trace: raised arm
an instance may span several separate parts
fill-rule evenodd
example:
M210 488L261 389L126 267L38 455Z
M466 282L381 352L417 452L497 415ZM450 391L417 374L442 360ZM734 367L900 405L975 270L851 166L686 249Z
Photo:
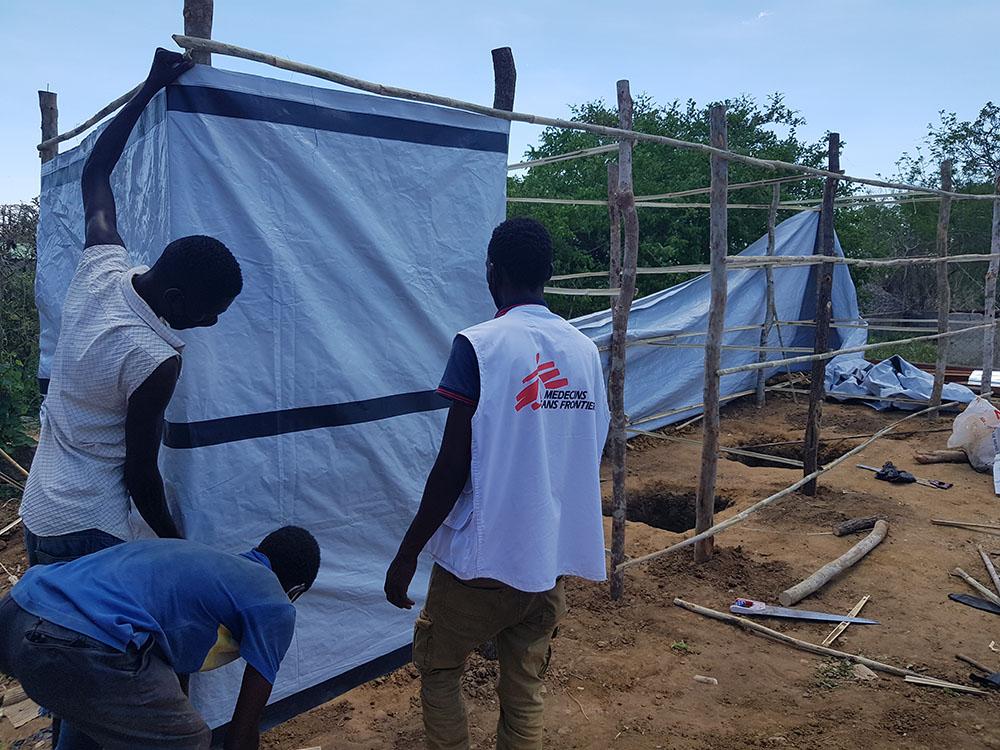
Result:
M149 74L138 92L123 107L99 136L84 167L81 183L85 216L85 247L103 244L123 244L117 228L116 207L110 182L111 174L123 151L131 131L145 107L157 92L193 66L193 62L186 59L180 54L157 48Z
M141 516L160 538L182 538L168 510L162 478L158 469L158 455L162 434L164 411L173 393L180 370L180 361L176 356L164 362L133 392L128 401L126 419L126 451L124 472L126 487Z
M387 600L397 607L410 609L414 603L408 596L407 591L415 572L419 554L452 510L468 479L471 463L472 419L476 407L455 401L450 408L438 456L427 480L419 508L399 547L398 551L387 572L384 588Z

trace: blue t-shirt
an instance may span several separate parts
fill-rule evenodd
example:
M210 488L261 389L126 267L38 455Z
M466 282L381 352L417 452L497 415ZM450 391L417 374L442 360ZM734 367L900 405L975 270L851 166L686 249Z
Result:
M213 654L228 643L272 685L294 632L295 610L263 554L253 551L239 555L221 552L201 544L184 540L158 539L120 544L67 563L31 567L10 593L19 606L31 614L93 638L113 648L126 651L130 644L140 647L153 638L162 657L178 673L187 674L220 665Z

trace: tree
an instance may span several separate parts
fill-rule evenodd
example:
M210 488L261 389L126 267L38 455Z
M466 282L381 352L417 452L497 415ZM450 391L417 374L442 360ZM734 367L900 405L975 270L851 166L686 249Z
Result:
M730 149L753 156L822 166L826 143L809 144L798 138L797 130L805 121L775 93L763 106L748 95L725 101ZM609 261L609 234L607 212L603 207L511 203L509 215L530 215L544 222L553 236L555 273L608 270ZM708 257L708 215L706 209L646 209L640 209L639 266L659 266L706 262ZM508 192L511 197L536 197L606 199L607 162L616 156L612 153L538 167L509 179ZM638 142L634 150L634 184L637 197L709 186L709 158L700 152ZM708 143L708 105L676 101L660 106L649 96L639 96L635 102L634 128L643 132ZM577 131L548 128L542 133L539 146L529 148L526 157L535 159L616 142L611 139ZM766 232L766 210L730 210L729 249L739 251ZM607 126L617 126L617 110L601 100L571 108L575 119ZM605 298L553 298L553 309L568 316L607 307ZM805 180L782 185L782 199L821 198L822 181ZM730 183L740 183L786 175L735 162L730 164ZM772 195L770 186L732 192L733 201L768 204ZM639 294L647 294L679 282L683 276L643 277L639 281ZM706 195L670 201L707 202ZM585 280L585 285L594 285L594 280ZM778 219L788 218L784 210Z
M0 311L0 445L19 446L29 443L24 427L23 418L36 413L40 402L36 377L38 362L38 319L34 301L35 239L38 217L38 199L31 202L0 206L0 297L3 301Z

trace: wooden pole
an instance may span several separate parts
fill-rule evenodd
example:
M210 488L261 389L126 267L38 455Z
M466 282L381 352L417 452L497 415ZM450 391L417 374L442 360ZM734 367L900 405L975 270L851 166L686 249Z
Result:
M826 359L813 360L809 398L809 406L803 452L803 475L807 476L815 472L818 466L820 428L825 387ZM814 350L816 354L827 353L829 346L833 268L833 263L823 263L817 270L817 290L815 342ZM837 184L836 178L827 178L824 185L823 203L820 217L819 238L820 254L827 257L833 256L834 223L833 219L834 201ZM839 172L840 134L830 132L828 148L828 172ZM803 493L811 496L816 494L816 481L812 480L803 487Z
M184 30L185 36L211 40L214 9L214 0L184 0L183 8ZM191 59L197 64L211 65L211 53L205 50L191 50Z
M773 170L783 169L816 177L830 177L839 180L896 190L915 191L923 194L940 195L943 191L930 187L891 182L872 178L858 177L779 160L760 159L735 152L718 153L717 149L707 145L639 131L626 132L622 129L522 112L508 112L470 102L368 81L333 71L279 57L275 55L212 40L174 34L172 38L178 46L191 50L202 50L253 61L279 68L320 78L378 95L424 102L478 113L506 120L582 131L613 138L661 144L708 154L715 153L732 161ZM997 196L986 194L953 194L952 198L966 200L994 200Z
M516 86L516 69L511 47L501 47L491 50L494 72L494 100L493 107L498 110L513 111Z
M719 453L720 405L720 377L721 349L727 297L727 276L725 265L728 245L727 234L728 160L713 153L710 160L711 178L710 240L711 290L704 364L704 420L702 446L702 460L696 499L696 533L703 532L713 526L716 477ZM714 105L709 111L710 142L713 147L724 150L728 148L726 109L723 105ZM693 556L696 562L704 562L711 558L715 539L710 537L696 543Z
M627 502L625 485L626 471L626 417L624 409L624 384L628 319L635 291L639 233L638 219L635 207L632 173L632 157L633 141L623 138L619 143L617 201L624 223L624 253L619 294L613 310L613 324L609 389L609 403L611 414L610 439L610 455L612 463L613 493L611 563L613 571L611 577L611 596L615 601L623 595L623 573L614 569L625 560L625 526ZM617 93L620 129L630 131L633 124L633 104L627 79L617 82Z
M621 234L621 216L617 201L617 190L619 178L619 171L617 162L609 162L607 166L608 180L608 209L610 229L609 254L609 288L619 288L621 279L622 261Z
M848 660L868 667L874 670L881 671L898 676L920 676L919 673L872 660L865 657L802 641L743 617L697 605L676 597L673 602L676 606L701 615L739 626L745 630L755 632L771 639L811 653Z
M1000 595L1000 577L988 553L981 546L977 546L977 550L980 556L983 561L991 580L998 595Z
M779 602L786 607L794 605L817 590L855 564L882 542L888 532L888 525L886 521L880 519L875 523L873 531L864 539L857 543L841 556L827 564L799 583L782 592L779 596Z
M948 197L942 197L939 206L936 240L936 255L940 259L936 266L937 305L938 309L938 333L948 333L951 301L948 264L947 259L949 248L949 233L951 201ZM945 338L938 341L934 377L930 401L931 406L940 406L946 370L949 339ZM941 185L943 190L951 190L952 182L952 160L943 160L940 167ZM937 416L938 411L932 411L927 415L931 417Z
M777 317L774 293L774 279L772 266L765 266L765 272L766 284L765 319L760 338L760 348L766 347L771 330ZM780 200L780 182L772 185L772 199L769 210L767 224L767 256L772 257L775 253L775 229L778 204ZM763 369L758 371L756 385L756 404L758 408L764 407L765 401L765 373ZM766 358L766 353L762 350L757 360L762 363Z
M997 606L1000 606L1000 598L981 583L960 568L956 567L952 572L953 575L962 579L973 588L979 592L986 600Z
M994 360L995 345L996 293L998 273L1000 269L1000 199L993 202L990 259L985 281L984 306L984 322L988 327L984 329L983 371L980 389L980 393L988 396L991 392L991 388ZM1000 171L998 171L994 185L995 189L1000 189Z
M40 107L42 140L46 141L55 137L58 133L58 120L57 93L48 91L38 91L39 107ZM58 153L58 144L54 143L38 151L42 162L44 163L54 158Z

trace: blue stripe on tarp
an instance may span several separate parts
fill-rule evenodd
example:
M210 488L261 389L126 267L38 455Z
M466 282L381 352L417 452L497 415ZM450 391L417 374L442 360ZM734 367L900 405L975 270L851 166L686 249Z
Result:
M187 449L321 428L344 426L450 407L450 402L432 390L427 390L343 403L289 409L184 423L165 421L162 443L170 448Z
M411 661L411 644L402 647L345 672L323 682L275 702L266 708L260 725L261 731L265 731L333 699L363 684L394 671ZM212 747L221 747L228 724L213 730Z
M374 114L345 111L312 104L203 86L172 85L167 88L167 111L212 115L304 127L319 130L436 146L502 153L506 154L508 149L507 135L502 133Z

